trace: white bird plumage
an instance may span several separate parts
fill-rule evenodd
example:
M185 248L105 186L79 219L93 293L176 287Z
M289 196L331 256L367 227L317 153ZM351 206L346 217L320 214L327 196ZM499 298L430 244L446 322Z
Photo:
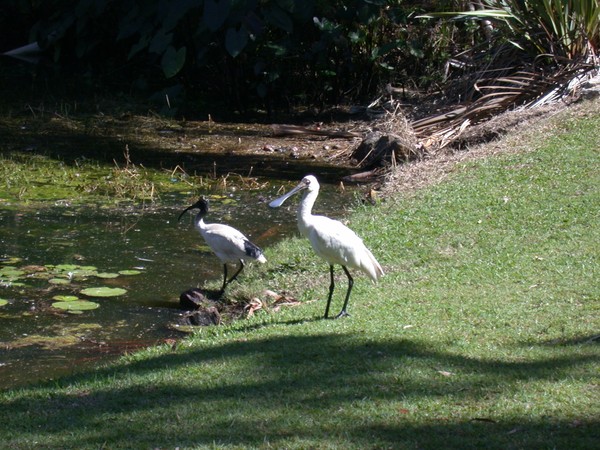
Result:
M246 236L236 229L230 226L223 224L205 224L204 217L208 211L208 201L202 198L198 202L185 209L180 215L178 221L188 211L194 209L200 209L194 220L194 226L200 233L210 248L221 261L223 265L223 283L220 293L222 294L228 284L235 280L244 267L244 262L253 261L257 261L261 263L265 263L266 259L261 249L249 240ZM236 273L228 280L227 277L227 263L236 264L241 264Z
M375 282L385 273L371 252L364 244L362 240L350 229L340 222L324 216L312 215L312 208L319 194L319 183L314 176L308 175L292 190L277 199L270 202L269 206L275 208L281 206L286 199L302 190L306 190L300 203L297 213L298 227L301 234L309 240L316 254L326 261L330 267L330 282L329 293L324 318L328 317L331 300L334 288L334 264L341 265L348 279L348 288L342 309L336 318L348 315L346 310L353 284L353 279L347 268L358 269L365 273Z

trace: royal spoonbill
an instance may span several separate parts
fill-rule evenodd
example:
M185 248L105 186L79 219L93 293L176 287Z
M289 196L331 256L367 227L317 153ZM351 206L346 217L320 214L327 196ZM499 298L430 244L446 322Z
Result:
M298 228L301 234L309 240L316 254L326 261L330 267L330 283L328 299L324 317L328 318L330 305L334 288L334 264L341 265L348 279L348 288L342 309L336 318L347 316L347 307L353 284L353 279L348 268L358 269L364 272L375 282L379 277L384 275L383 270L373 255L360 238L350 229L340 222L326 217L312 214L312 208L318 196L320 186L316 178L312 174L304 177L294 189L269 203L270 207L276 208L282 205L284 201L297 192L306 190L299 205L297 213Z
M223 264L223 284L219 294L222 294L228 284L235 280L244 267L244 262L251 261L257 261L261 263L265 263L266 259L261 249L249 240L246 236L236 229L230 226L222 224L205 224L204 219L208 211L208 201L201 197L197 202L185 209L179 216L178 222L187 211L199 208L199 212L193 221L195 226L211 249ZM236 264L239 262L240 266L236 273L228 280L227 277L228 272L227 263Z

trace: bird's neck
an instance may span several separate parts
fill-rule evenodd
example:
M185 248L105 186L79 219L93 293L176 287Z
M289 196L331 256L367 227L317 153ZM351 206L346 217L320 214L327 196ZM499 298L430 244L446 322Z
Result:
M318 195L318 191L306 191L300 204L297 213L298 225L300 233L304 236L307 236L308 229L311 216L312 218L312 208L315 202Z
M196 217L195 222L195 227L200 230L204 230L206 227L206 225L203 219L203 215L202 214L198 214Z

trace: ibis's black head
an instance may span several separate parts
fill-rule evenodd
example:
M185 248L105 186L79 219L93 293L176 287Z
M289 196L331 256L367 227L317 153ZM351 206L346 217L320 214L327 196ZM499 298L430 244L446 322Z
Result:
M204 199L205 198L200 198L197 202L185 209L180 215L178 219L179 222L181 218L187 211L189 211L195 209L199 209L199 216L205 216L208 211L208 200Z

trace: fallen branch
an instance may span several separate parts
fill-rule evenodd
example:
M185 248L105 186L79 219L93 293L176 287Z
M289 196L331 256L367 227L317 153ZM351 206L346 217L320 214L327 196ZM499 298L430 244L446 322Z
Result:
M347 131L331 130L325 130L313 128L291 125L286 125L272 124L273 136L279 136L277 137L288 136L307 135L331 137L334 138L350 138L361 137L361 134Z
M353 174L343 177L342 180L346 182L358 183L362 183L371 181L375 178L379 177L383 172L382 168L378 168L371 170Z

